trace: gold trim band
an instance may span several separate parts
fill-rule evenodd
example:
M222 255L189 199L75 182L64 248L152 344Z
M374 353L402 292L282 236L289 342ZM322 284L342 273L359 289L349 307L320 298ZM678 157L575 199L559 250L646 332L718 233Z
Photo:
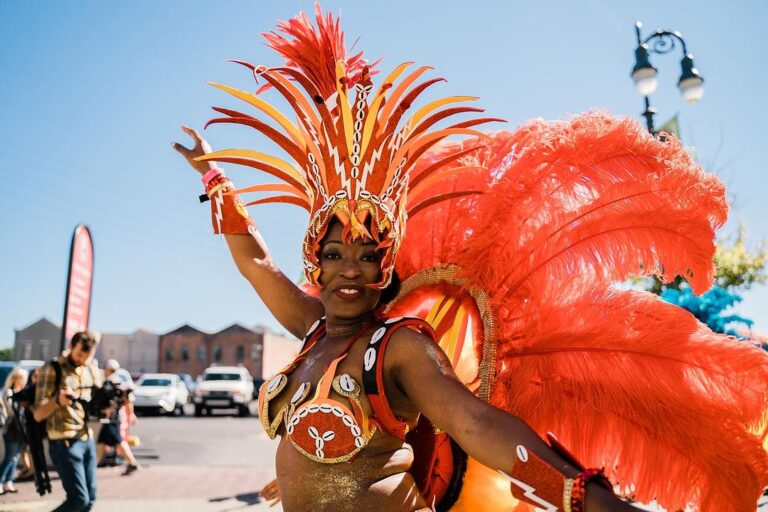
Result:
M493 313L488 295L482 290L478 288L466 288L466 280L457 277L459 268L454 265L425 268L402 282L400 293L387 309L388 310L401 299L420 287L444 283L465 289L475 301L483 326L483 342L482 357L479 367L481 381L477 396L486 402L490 401L490 392L495 381L496 359L496 347L495 324Z

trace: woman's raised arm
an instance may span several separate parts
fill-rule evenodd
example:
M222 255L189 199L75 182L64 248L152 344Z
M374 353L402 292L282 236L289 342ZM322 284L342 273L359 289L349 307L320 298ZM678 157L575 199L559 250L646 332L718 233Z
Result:
M322 304L316 299L306 294L281 271L272 259L266 244L258 230L250 234L228 234L224 235L234 261L239 271L251 284L259 296L280 324L293 335L300 339L304 336L311 325L324 314ZM194 160L198 157L210 153L211 148L207 141L195 130L186 126L181 127L194 140L194 147L190 149L177 142L172 143L173 148L182 155L195 170L202 175L214 167L211 162Z

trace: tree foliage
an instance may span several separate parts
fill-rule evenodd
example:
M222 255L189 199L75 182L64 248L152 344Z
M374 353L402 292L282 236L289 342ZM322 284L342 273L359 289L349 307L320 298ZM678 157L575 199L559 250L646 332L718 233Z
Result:
M715 256L716 275L715 280L717 286L727 289L731 288L745 290L749 289L753 284L765 283L768 278L766 274L766 263L768 263L768 251L765 241L761 241L755 251L750 251L747 246L746 239L746 229L742 223L732 243L727 239L718 243Z
M768 281L768 275L765 268L768 263L768 246L765 240L761 241L753 251L748 248L745 225L741 224L735 236L722 239L717 242L714 260L715 264L715 285L725 290L749 290L753 284L760 284ZM654 278L648 282L646 290L661 296L665 290L681 290L686 281L678 275L672 283L662 284L658 278Z

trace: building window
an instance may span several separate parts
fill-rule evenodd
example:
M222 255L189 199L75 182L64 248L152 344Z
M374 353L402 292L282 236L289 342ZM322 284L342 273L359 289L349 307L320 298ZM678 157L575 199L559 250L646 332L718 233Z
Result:
M221 362L222 358L222 346L218 346L214 348L213 354L213 358L214 362Z
M245 359L245 347L242 345L238 345L236 348L236 353L235 357L237 362L243 362Z
M252 344L251 353L251 359L253 362L257 362L260 360L263 347L261 344Z
M204 345L199 345L197 349L197 358L199 362L205 363L206 361L206 349Z
M165 361L169 362L173 361L173 352L171 347L167 347L165 351Z
M185 361L189 361L190 358L189 353L189 349L187 345L182 345L181 350L181 360L187 362Z
M50 353L50 344L49 340L43 339L40 342L41 351L41 355L40 359L47 361L51 358Z
M31 359L32 357L32 342L27 340L26 339L23 343L23 354L22 359Z

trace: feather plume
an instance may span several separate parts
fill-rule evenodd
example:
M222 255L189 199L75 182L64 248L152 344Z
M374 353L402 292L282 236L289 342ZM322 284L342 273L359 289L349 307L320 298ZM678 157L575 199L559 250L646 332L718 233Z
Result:
M398 272L406 278L428 267L458 266L466 287L485 291L494 314L495 364L491 402L527 421L540 435L552 431L588 465L604 466L613 481L642 501L656 500L671 511L688 505L705 512L753 510L762 488L768 481L768 458L762 445L766 437L765 411L768 392L768 357L763 351L711 331L685 311L644 292L618 290L611 285L630 276L658 274L666 281L683 274L699 294L712 285L715 230L727 219L724 185L696 165L675 138L663 143L652 138L636 122L592 112L565 122L534 122L514 132L497 132L488 138L444 143L430 151L411 172L416 182L458 166L486 168L486 173L458 174L440 182L433 193L451 194L472 189L484 192L434 204L407 223L408 233L398 263ZM417 298L444 294L458 298L465 292L432 286L416 290L400 304L399 314L425 313ZM483 336L475 336L477 358L484 355ZM442 151L455 158L442 159Z
M686 311L645 292L571 288L549 298L545 304L526 304L505 319L499 338L497 357L500 362L492 403L526 420L538 433L554 432L587 466L604 467L612 481L623 489L633 486L635 498L643 503L656 500L669 510L683 509L691 503L700 511L754 511L757 500L768 479L768 459L762 446L766 433L764 420L768 355L750 344L713 333Z
M275 50L283 57L286 66L299 70L314 84L325 99L336 92L336 63L340 60L345 62L347 77L351 86L362 79L364 67L370 67L368 72L371 76L379 72L373 68L382 60L380 59L370 64L364 59L362 51L351 55L347 51L344 32L340 29L339 18L328 12L323 15L319 2L314 2L316 29L307 13L301 12L290 20L278 22L278 30L262 34L268 46ZM265 85L259 92L267 88Z
M507 139L506 166L494 172L504 172L482 212L481 229L475 233L465 258L467 274L479 274L477 283L530 299L530 293L561 284L563 280L582 279L605 285L637 275L658 275L667 282L679 275L686 277L696 293L704 293L711 284L714 272L714 231L725 222L728 211L724 186L714 176L705 174L683 149L677 139L661 142L653 138L634 121L596 113L577 117L568 122L548 123L538 121L518 130ZM489 266L475 263L480 253L505 264Z

